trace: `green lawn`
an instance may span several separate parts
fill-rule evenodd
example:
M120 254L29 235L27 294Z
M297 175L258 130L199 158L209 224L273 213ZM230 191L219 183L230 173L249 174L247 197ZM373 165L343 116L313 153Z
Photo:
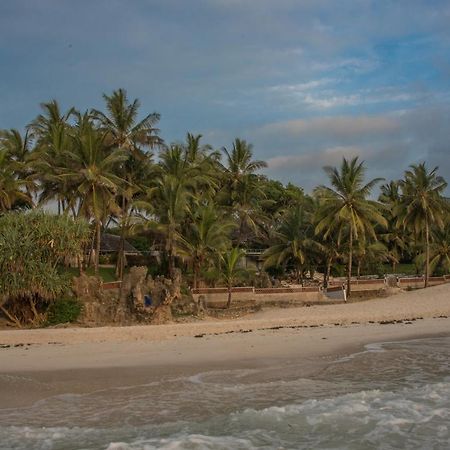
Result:
M115 267L100 267L99 270L99 274L101 278L102 278L104 282L116 281L115 271ZM70 274L72 276L78 276L79 272L78 268L64 268L63 271ZM91 267L86 270L87 275L94 275L94 269L95 268Z
M396 274L415 275L416 273L416 268L414 264L410 263L401 263L396 265ZM384 269L386 273L392 273L392 265L388 264L384 264Z

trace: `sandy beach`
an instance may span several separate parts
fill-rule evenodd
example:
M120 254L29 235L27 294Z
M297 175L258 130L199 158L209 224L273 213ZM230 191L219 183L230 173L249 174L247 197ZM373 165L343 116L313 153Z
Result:
M3 407L25 405L48 396L68 392L88 392L102 388L142 383L169 375L179 374L188 375L215 369L245 368L280 365L288 366L291 361L302 361L304 375L310 375L332 360L362 350L364 345L375 342L393 341L450 334L450 286L443 285L419 291L402 293L386 298L354 303L268 310L249 315L238 320L217 321L202 321L193 323L150 326L23 330L0 330L0 375L15 381L0 384L0 397Z

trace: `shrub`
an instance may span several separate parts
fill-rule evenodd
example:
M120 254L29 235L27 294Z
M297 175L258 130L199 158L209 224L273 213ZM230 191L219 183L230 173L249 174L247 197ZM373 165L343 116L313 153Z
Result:
M88 241L89 235L88 224L82 220L74 220L67 216L57 216L36 210L26 213L20 213L10 212L0 217L0 309L11 322L18 326L26 324L39 324L43 307L64 295L70 284L67 275L59 273L58 266L67 259L81 254L84 244Z
M76 321L80 315L82 310L82 304L77 300L73 298L66 298L53 302L50 306L48 310L47 320L46 325L54 325L64 323L71 323Z

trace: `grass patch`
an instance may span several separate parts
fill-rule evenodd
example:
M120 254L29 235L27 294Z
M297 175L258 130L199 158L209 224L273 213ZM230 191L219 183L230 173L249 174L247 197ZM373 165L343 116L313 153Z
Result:
M60 324L67 323L75 322L78 318L80 314L82 309L82 305L78 300L71 298L63 298L65 299L58 300L52 303L48 309L48 313L46 325L48 326Z
M414 264L410 263L401 263L396 265L396 269L395 273L399 274L412 275L416 275L416 268ZM385 273L389 273L389 274L393 273L392 269L392 265L388 264L384 264L383 266L385 271Z

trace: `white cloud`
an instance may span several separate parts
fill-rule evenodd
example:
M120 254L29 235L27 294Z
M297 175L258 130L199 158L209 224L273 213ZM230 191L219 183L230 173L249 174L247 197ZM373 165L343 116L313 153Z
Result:
M356 147L350 147L339 146L332 148L328 148L309 153L296 155L282 155L271 158L267 160L269 170L286 170L290 172L294 171L305 170L318 169L326 165L331 165L331 166L339 164L343 157L349 158L362 155L365 151L363 149Z

